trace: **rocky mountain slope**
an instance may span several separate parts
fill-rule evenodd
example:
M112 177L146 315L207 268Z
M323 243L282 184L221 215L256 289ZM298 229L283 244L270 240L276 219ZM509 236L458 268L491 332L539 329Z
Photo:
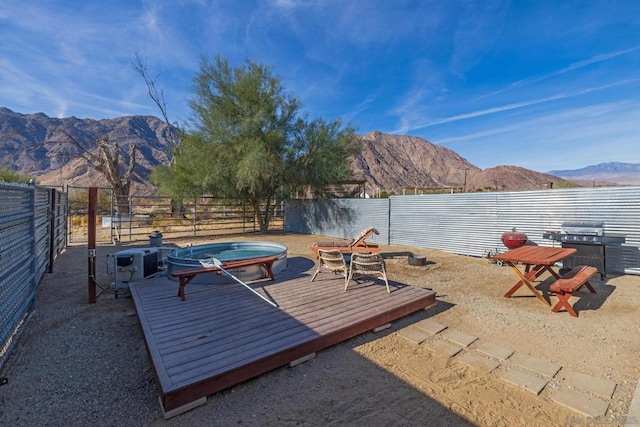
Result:
M64 131L80 142L85 149L93 149L93 141L106 137L123 147L122 152L126 162L126 149L132 142L138 146L137 165L134 175L134 191L147 193L153 190L148 183L148 176L154 166L168 161L166 153L168 127L166 123L153 116L132 116L100 120L69 118L51 118L42 113L25 115L0 107L0 165L26 174L35 175L40 183L48 185L105 185L104 179L79 156L81 150L70 142ZM467 191L490 190L520 190L545 188L549 182L564 184L564 180L554 176L511 166L501 166L483 171L453 151L417 137L385 134L375 131L362 136L363 152L351 161L355 177L367 181L367 191L384 190L398 194L405 188L417 187L426 188L454 188Z
M81 148L77 147L64 132L70 135L81 144L84 149L94 150L93 142L104 137L122 147L122 155L124 162L128 161L126 154L129 145L135 143L137 147L136 161L137 165L134 171L134 179L138 184L147 185L149 174L154 166L167 161L166 148L168 127L166 123L153 116L130 116L112 119L99 120L71 118L51 118L42 113L22 115L0 106L0 165L18 171L38 177L38 182L49 185L105 185L103 178L80 157Z
M513 166L500 166L483 171L453 151L417 137L385 134L377 131L366 134L362 138L364 147L362 154L355 159L353 167L356 175L366 180L368 187L398 193L404 188L410 187L433 188L454 188L468 191L513 190L529 190L547 188L551 181L555 185L568 185L567 181L557 177Z
M456 187L464 183L465 173L472 175L481 171L478 167L473 165L453 151L416 137L391 135L375 131L362 136L363 150L353 163L353 168L356 176L362 176L370 186L383 190L398 190L404 187Z
M634 163L607 162L609 163L602 163L575 170L561 170L549 171L548 173L554 175L573 181L583 181L589 185L594 181L598 181L613 182L622 185L640 185L640 163Z
M553 175L536 172L523 168L515 166L497 166L497 167L486 169L479 173L472 176L468 184L468 188L474 190L492 190L496 191L509 190L528 190L568 186L572 185L568 181Z

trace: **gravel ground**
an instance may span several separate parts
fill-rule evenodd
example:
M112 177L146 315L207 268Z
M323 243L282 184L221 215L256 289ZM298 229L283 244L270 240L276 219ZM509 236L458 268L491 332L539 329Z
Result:
M597 294L585 294L577 319L551 310L522 291L520 299L501 297L516 279L511 270L484 259L454 255L438 251L403 247L382 247L391 280L437 290L437 307L405 317L380 334L367 333L319 353L315 359L295 367L278 369L209 397L206 404L169 420L164 420L159 405L155 381L131 298L103 293L95 304L87 304L86 246L70 246L39 287L36 309L18 343L0 371L9 381L0 387L0 425L22 426L129 425L340 425L567 425L576 420L580 423L623 424L640 374L640 276L621 276L595 282ZM491 374L479 373L459 363L440 359L422 346L415 345L399 337L396 331L429 317L444 325L515 350L515 355L532 355L563 367L538 397L499 380L500 372L510 368L509 360ZM589 420L553 402L552 397L572 371L617 383L605 419ZM273 233L268 236L241 237L236 240L269 240L288 245L290 256L312 257L309 247L319 236ZM131 246L105 246L97 249L99 283L107 284L113 279L105 274L105 256ZM410 267L406 261L408 253L425 255L430 263L425 267ZM213 241L205 239L165 240L165 244L179 247Z

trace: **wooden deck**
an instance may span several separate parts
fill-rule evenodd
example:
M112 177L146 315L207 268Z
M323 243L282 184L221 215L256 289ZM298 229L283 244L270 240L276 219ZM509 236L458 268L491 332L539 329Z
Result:
M353 282L345 293L343 278L326 272L320 273L314 282L309 282L316 265L305 257L289 258L287 270L278 273L275 281L265 280L250 283L253 288L277 304L278 308L273 307L238 283L211 285L191 284L186 287L186 300L182 301L177 295L178 283L165 277L159 277L129 284L157 381L161 402L165 411L179 412L180 408L219 391L289 363L303 357L435 304L435 292L390 281L391 293L387 293L384 282L364 278L360 285Z

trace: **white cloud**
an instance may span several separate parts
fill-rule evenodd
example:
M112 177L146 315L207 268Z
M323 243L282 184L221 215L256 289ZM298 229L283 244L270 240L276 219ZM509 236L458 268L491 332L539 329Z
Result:
M640 46L636 46L631 48L593 56L591 58L573 63L568 66L554 72L539 76L525 79L509 84L505 88L486 94L474 99L474 101L493 96L513 89L522 87L536 83L554 77L567 73L578 70L584 67L606 61L635 51L640 49Z
M465 120L513 110L568 98L580 96L594 92L616 87L640 82L640 78L634 78L614 82L599 86L577 90L570 92L558 93L550 96L513 103L470 112L437 119L433 119L411 123L407 130L412 131L453 122Z

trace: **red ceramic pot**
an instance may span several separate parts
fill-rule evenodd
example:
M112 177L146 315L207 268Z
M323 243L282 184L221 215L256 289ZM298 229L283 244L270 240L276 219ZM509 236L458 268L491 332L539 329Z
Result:
M509 231L502 234L501 239L504 245L509 249L514 249L519 247L525 245L528 239L527 235L525 233L516 231L514 227L511 232Z

